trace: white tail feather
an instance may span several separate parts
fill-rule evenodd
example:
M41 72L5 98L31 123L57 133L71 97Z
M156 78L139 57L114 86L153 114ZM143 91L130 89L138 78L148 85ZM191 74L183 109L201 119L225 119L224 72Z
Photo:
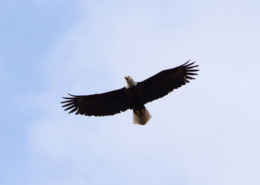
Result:
M146 108L144 108L142 109L133 111L133 120L135 124L145 125L150 119L151 117L151 115Z

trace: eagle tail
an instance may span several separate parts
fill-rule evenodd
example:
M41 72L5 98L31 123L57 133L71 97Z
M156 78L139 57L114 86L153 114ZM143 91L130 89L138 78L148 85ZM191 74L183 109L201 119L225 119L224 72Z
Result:
M137 109L133 110L133 120L135 124L144 125L150 120L151 116L151 115L145 107L144 107L140 109Z

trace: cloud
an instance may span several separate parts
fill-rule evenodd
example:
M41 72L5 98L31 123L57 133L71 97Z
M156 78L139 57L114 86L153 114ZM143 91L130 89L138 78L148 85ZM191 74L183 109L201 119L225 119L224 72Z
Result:
M45 118L30 125L28 129L28 149L32 159L30 165L39 173L40 167L51 168L51 174L42 175L41 184L168 184L233 184L240 185L248 183L255 184L259 181L256 173L260 162L258 158L260 151L257 147L259 125L258 106L260 100L258 96L259 87L255 85L259 81L256 58L260 58L257 49L259 36L251 28L259 29L251 19L251 15L242 5L221 11L223 4L219 3L216 8L204 3L203 13L199 12L200 6L190 7L194 16L186 16L185 6L187 1L176 7L169 3L172 10L154 1L147 6L141 3L97 2L90 1L86 4L82 2L82 8L85 12L81 20L58 40L46 59L45 68L47 78L45 91L37 97L45 113ZM131 111L110 117L101 118L66 115L59 106L60 97L66 92L77 94L89 94L111 90L125 85L122 77L127 74L139 81L163 69L181 64L190 58L196 59L200 66L200 74L197 79L169 96L147 105L153 117L146 127L132 125L132 115ZM166 13L162 9L155 15L163 14L160 19L153 19L157 4L168 9ZM242 23L246 28L241 26L234 15L242 11ZM177 20L185 16L183 25ZM171 26L161 26L162 18L166 24ZM178 16L174 16L174 9L179 12Z

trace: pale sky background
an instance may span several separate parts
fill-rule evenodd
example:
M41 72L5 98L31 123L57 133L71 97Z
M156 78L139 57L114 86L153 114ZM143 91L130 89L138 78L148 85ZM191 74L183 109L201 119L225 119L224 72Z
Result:
M229 185L260 185L260 179L260 115L260 79L259 75L260 61L260 2L256 0L184 0L180 1L160 0L108 0L76 0L72 1L58 0L0 0L0 82L1 86L0 131L0 185L7 185ZM151 121L145 126L134 125L131 111L109 117L100 118L69 115L60 107L61 98L68 92L74 94L86 94L99 93L119 88L125 85L124 75L131 75L136 81L140 81L164 69L180 65L191 58L201 66L197 79L159 100L146 105L152 116Z

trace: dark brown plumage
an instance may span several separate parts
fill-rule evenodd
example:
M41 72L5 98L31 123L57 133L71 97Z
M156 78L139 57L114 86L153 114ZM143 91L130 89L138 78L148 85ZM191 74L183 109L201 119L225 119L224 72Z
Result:
M69 113L73 113L85 115L90 116L102 116L113 115L122 111L126 111L127 109L140 110L144 109L144 104L152 101L162 97L185 84L194 79L194 75L197 75L198 68L197 70L198 65L194 65L194 62L190 63L189 61L184 64L174 68L170 69L164 70L149 78L141 82L135 83L130 77L126 78L129 88L124 87L120 89L104 93L99 94L87 95L75 96L77 95L70 95L70 97L64 97L65 101L61 102L65 108L65 111L69 110Z
M189 63L189 61L184 64L180 66L170 69L164 70L149 78L139 83L138 84L142 87L142 91L144 100L144 103L147 103L162 97L166 95L175 89L176 89L187 83L191 80L195 79L195 78L191 76L197 75L198 68L197 70L198 65L192 65L196 62Z

